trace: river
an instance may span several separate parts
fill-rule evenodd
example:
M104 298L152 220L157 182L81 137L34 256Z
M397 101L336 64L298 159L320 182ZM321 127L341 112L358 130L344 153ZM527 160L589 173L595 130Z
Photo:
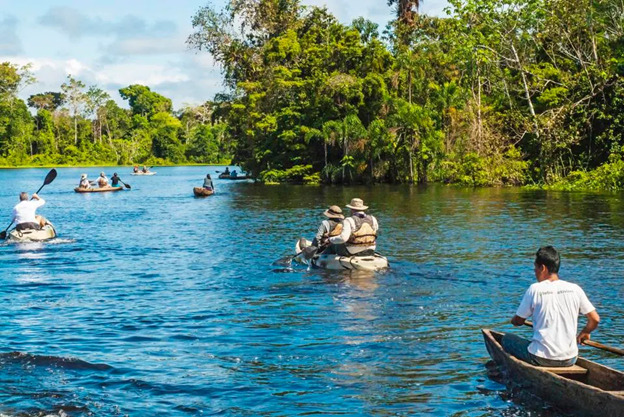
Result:
M58 178L39 193L48 203L39 211L54 223L60 237L44 244L0 245L0 414L10 416L39 415L94 416L281 416L289 415L405 416L412 415L497 416L558 416L558 411L537 402L514 397L486 369L488 357L479 329L485 327L528 335L530 330L507 325L525 290L534 280L533 259L538 246L552 244L562 252L561 277L582 285L603 319L592 340L619 347L624 336L622 272L624 268L624 194L591 194L502 189L464 189L434 185L426 188L388 185L352 187L269 185L215 179L216 195L194 199L191 188L222 167L157 167L155 177L130 177L130 168L104 168L109 176L114 169L133 190L116 193L83 195L72 192L83 171L95 178L101 168L58 169ZM295 240L302 235L311 239L328 205L345 205L353 197L361 197L382 226L377 249L390 258L391 270L370 275L329 272L273 264L276 259L293 252ZM7 226L19 191L34 192L41 184L48 169L0 170L0 211ZM582 355L624 371L621 359L584 346Z

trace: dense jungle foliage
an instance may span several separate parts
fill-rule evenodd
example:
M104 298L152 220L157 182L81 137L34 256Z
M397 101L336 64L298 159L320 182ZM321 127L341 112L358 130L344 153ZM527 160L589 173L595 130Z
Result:
M86 92L70 76L61 93L46 93L28 100L38 112L34 119L15 94L17 84L29 79L24 69L4 63L0 87L0 153L6 163L38 162L37 158L71 162L92 158L121 163L159 158L173 162L222 160L232 156L233 161L262 181L349 183L360 182L445 182L476 186L534 184L567 189L599 188L624 189L624 4L619 0L450 0L445 18L418 14L419 0L387 0L397 17L384 28L362 18L343 25L324 8L302 6L298 0L230 0L225 8L201 7L193 18L194 31L187 40L191 48L210 53L222 68L225 90L203 106L172 113L171 101L139 85L119 90L131 110L121 109L94 86Z

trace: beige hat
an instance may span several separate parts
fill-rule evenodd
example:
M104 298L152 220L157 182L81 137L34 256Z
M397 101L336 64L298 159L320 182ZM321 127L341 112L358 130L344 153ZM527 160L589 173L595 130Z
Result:
M340 207L335 205L332 205L322 214L329 218L335 218L344 219L344 216Z
M87 178L87 174L81 174L81 179L86 179Z
M348 208L358 211L363 211L369 208L367 207L369 206L365 206L362 199L357 198L353 198L350 203L345 206Z

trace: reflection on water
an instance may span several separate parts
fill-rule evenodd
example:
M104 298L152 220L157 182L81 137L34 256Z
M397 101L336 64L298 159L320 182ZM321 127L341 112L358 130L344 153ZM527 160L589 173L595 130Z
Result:
M488 356L478 329L486 327L528 335L527 331L506 325L526 288L533 282L532 261L536 247L552 243L563 252L562 276L582 285L604 319L593 339L618 347L624 335L621 275L624 265L624 220L621 194L560 193L511 189L464 189L436 186L426 188L405 186L345 187L270 186L218 180L216 195L195 200L192 190L213 167L160 168L156 177L127 177L133 191L96 195L78 195L71 190L83 169L59 169L59 177L41 193L48 202L41 213L55 223L59 236L55 241L29 246L0 244L0 292L3 347L0 362L0 414L19 415L117 416L274 415L370 415L555 416L558 412L505 389L499 379L488 377ZM352 197L361 197L381 223L378 251L389 257L391 268L385 272L323 271L274 261L293 253L292 243L302 236L311 238L327 205L348 203ZM0 213L9 213L20 191L37 190L47 170L1 170ZM622 370L620 359L583 347L583 355Z

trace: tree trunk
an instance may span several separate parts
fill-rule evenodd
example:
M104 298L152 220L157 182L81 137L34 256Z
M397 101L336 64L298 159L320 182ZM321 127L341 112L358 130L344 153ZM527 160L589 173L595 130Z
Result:
M533 121L535 131L535 135L539 138L540 137L539 132L539 128L535 111L532 102L528 86L528 82L526 78L526 74L522 66L518 54L512 42L511 47L512 51L513 51L516 62L517 63L521 74L525 95Z

